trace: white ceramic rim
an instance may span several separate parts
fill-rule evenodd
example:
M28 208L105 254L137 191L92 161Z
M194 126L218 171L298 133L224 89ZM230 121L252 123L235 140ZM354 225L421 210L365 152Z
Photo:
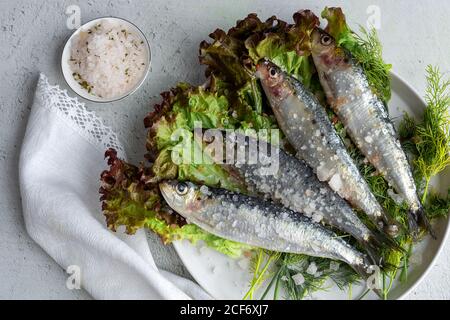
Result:
M450 233L450 218L447 220L446 229L443 235L443 237L434 257L432 258L424 272L419 276L415 282L400 295L395 300L402 300L406 298L423 280L429 273L435 264L437 259L442 252L444 245L448 238ZM211 293L206 287L202 285L202 281L191 272L189 267L190 265L185 259L182 254L179 253L179 250L182 250L182 246L178 246L178 242L174 242L173 245L180 259L188 271L195 280L211 297L215 298ZM424 105L426 105L426 103L422 97L418 93L418 92L401 77L395 73L391 72L392 79L399 81L403 85L409 89L420 102Z
M93 19L85 23L73 32L67 39L61 54L61 60L60 64L62 73L66 83L76 95L84 99L97 103L108 103L121 100L135 93L144 83L151 69L151 49L148 40L142 30L135 24L125 19L112 16L106 16ZM71 48L73 38L89 25L105 19L112 20L127 24L135 28L146 45L148 54L147 65L146 70L140 81L136 84L134 88L122 95L111 99L103 99L89 93L84 89L80 88L74 88L68 78L69 77L73 77L69 67L65 67L64 57Z

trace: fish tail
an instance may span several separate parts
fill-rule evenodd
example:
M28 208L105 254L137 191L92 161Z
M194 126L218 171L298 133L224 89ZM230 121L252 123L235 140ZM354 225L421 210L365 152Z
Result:
M380 247L373 242L365 241L366 242L362 242L362 244L369 258L372 265L381 265L383 259L381 253Z
M363 242L366 251L371 259L372 264L380 265L384 265L383 256L382 251L388 249L394 250L400 252L404 252L404 249L391 237L383 232L373 232L368 240Z
M373 233L372 237L373 241L375 241L379 245L385 248L389 248L400 252L403 252L404 250L393 237L386 233L381 231L375 233Z
M415 239L418 235L419 231L419 226L423 227L432 237L432 238L436 240L437 238L435 233L427 217L424 209L422 205L420 205L418 209L412 210L414 209L410 209L408 212L408 224L410 233L412 234Z

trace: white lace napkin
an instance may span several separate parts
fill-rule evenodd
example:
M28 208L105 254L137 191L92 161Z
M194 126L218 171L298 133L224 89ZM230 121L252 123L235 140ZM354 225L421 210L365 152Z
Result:
M21 194L26 228L31 237L62 267L74 271L74 276L80 271L81 286L96 299L205 299L210 298L199 286L190 281L164 271L159 271L154 262L143 229L131 237L121 232L113 233L107 229L101 212L99 198L99 175L106 167L103 156L106 149L113 146L121 157L125 158L124 151L115 134L108 128L104 126L99 118L85 109L84 104L68 96L67 92L49 84L47 78L41 74L38 84L21 152L19 168Z

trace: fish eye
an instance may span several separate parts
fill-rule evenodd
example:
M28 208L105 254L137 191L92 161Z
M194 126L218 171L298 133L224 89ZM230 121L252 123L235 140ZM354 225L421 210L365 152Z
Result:
M269 69L269 74L271 78L272 76L272 78L276 76L278 72L277 71L276 69L272 67L272 68Z
M331 44L332 40L332 38L328 35L323 35L321 38L321 44L325 46L327 46Z
M182 182L181 182L176 185L176 192L180 195L185 195L188 191L188 187L186 183Z

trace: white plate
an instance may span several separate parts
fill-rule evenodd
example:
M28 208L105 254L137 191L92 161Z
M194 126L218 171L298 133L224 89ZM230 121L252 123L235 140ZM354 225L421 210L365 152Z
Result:
M237 261L202 245L195 246L186 241L174 242L175 249L186 267L196 281L213 297L217 299L242 299L248 290L251 277L251 273L245 266L249 261ZM440 221L434 226L438 240L433 240L428 237L420 244L415 246L412 256L408 274L408 280L404 283L395 282L389 295L389 299L401 299L406 297L408 293L414 289L430 270L441 250L449 232L449 219ZM389 104L389 110L392 118L397 124L405 111L420 120L425 103L415 90L397 75L392 74L392 98ZM327 290L314 293L311 299L349 299L348 292L342 291L334 286ZM450 181L450 169L446 171L432 181L434 188L446 194ZM361 286L353 286L353 298L360 296L366 289ZM370 293L364 299L377 299L376 294Z
M68 39L64 47L61 58L61 69L66 82L73 91L81 97L91 101L103 103L117 101L126 97L135 92L144 82L150 70L151 56L150 46L143 32L134 24L124 19L113 17L104 17L89 21L76 30ZM146 64L147 68L141 79L139 81L131 90L119 96L111 98L102 98L91 94L74 79L72 71L69 64L69 61L71 53L72 41L81 31L85 31L106 20L111 22L115 22L124 25L135 34L137 34L145 44L147 62Z

